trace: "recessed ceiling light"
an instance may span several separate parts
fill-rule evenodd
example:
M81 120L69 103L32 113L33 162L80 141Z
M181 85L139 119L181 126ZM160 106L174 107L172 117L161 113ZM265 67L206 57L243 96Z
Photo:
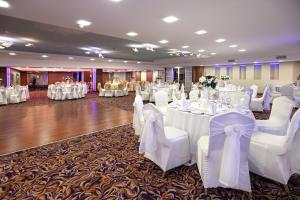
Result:
M0 45L0 49L5 49L5 47Z
M164 44L168 43L168 41L166 40L162 40L158 42Z
M27 47L30 47L34 45L32 43L28 43L24 45Z
M72 57L68 57L68 59L73 60L75 58Z
M242 52L246 52L246 49L241 49L238 51Z
M112 62L112 60L108 60L108 62Z
M109 1L116 2L121 2L123 0L111 0Z
M128 63L129 62L125 60L124 63Z
M204 49L201 49L197 51L201 53L204 52L206 51Z
M10 5L7 1L1 0L0 1L0 7L3 8L9 8L10 6Z
M138 61L137 64L140 64L142 62Z
M190 47L187 45L182 46L183 49L186 49Z
M90 58L90 61L95 61L95 59L94 58Z
M237 45L233 44L229 46L231 48L235 48L239 46Z
M88 51L86 51L85 54L90 54L90 52Z
M127 35L133 37L137 36L139 34L135 32L128 32Z
M12 56L16 55L16 53L12 52L7 53Z
M178 18L174 16L169 16L164 18L163 17L163 21L167 23L173 23L179 20L178 19Z
M218 43L221 43L226 41L226 39L222 38L221 38L214 40Z
M84 27L92 25L90 24L92 23L86 20L78 20L77 23L78 24L80 28L84 28Z
M194 32L199 35L202 35L207 33L207 31L205 30L201 30Z
M213 52L209 54L213 55L217 55L216 54L215 52Z
M40 57L44 58L48 58L48 55L43 55Z

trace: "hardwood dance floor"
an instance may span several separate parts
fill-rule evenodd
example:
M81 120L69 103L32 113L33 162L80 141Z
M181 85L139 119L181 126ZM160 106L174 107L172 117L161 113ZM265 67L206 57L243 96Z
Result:
M45 104L34 106L26 104L13 106L1 107L0 112L0 154L4 154L42 145L84 134L105 129L127 124L132 122L132 113L128 111L106 104L99 102L99 97L85 99L83 100L74 100L62 102L56 102L49 104Z

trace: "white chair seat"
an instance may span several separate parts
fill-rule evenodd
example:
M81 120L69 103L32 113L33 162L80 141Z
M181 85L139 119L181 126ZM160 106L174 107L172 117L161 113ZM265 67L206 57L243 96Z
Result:
M283 122L276 119L271 119L267 120L256 120L256 124L258 131L265 132L277 135L284 135L286 132L287 128L288 127L284 124L281 123Z
M180 129L174 127L166 126L165 128L164 126L165 135L167 140L175 140L182 137L186 137L188 136L187 132L184 131Z
M284 148L286 141L286 137L284 136L273 135L268 133L258 131L258 132L253 133L251 140L251 145L253 149L253 145L256 146L261 146L265 148L269 151L273 153L278 155L283 154L286 150L286 148Z

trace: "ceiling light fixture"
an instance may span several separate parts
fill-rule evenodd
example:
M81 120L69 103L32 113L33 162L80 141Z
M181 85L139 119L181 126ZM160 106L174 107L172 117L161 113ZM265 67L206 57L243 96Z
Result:
M187 45L182 46L183 49L186 49L190 47Z
M164 44L168 43L168 40L161 40L158 42Z
M0 1L0 7L3 8L9 8L10 6L10 5L7 1L1 0Z
M201 30L194 32L198 35L202 35L207 33L207 31L205 30Z
M213 52L209 54L213 55L217 55L216 54L215 52Z
M173 23L179 20L178 19L178 18L174 16L169 16L162 19L162 20L167 23Z
M24 45L27 47L30 47L34 45L32 43L28 43Z
M125 60L124 63L128 63L129 62Z
M137 36L139 34L135 32L128 32L127 35L133 37Z
M108 60L108 62L112 62L112 60Z
M132 49L134 52L138 52L139 50L136 48L132 48Z
M5 49L5 47L1 45L0 44L0 49Z
M229 46L231 48L235 48L239 46L237 45L233 44Z
M201 49L197 51L201 53L204 52L206 51L204 49Z
M138 61L137 64L140 64L142 62Z
M90 61L95 61L95 59L94 58L90 58Z
M12 56L15 56L17 54L13 52L9 52L8 54Z
M75 58L72 57L68 57L68 59L73 60Z
M223 38L218 38L220 39L216 39L215 42L220 43L225 42L227 40Z
M246 49L240 49L239 52L246 52Z
M90 52L88 51L86 51L85 54L90 54Z
M40 57L44 58L48 58L48 55L43 55Z
M123 0L111 0L109 1L116 2L121 2Z
M91 24L91 22L86 20L78 20L77 23L78 24L80 28L84 28L84 27L92 25Z

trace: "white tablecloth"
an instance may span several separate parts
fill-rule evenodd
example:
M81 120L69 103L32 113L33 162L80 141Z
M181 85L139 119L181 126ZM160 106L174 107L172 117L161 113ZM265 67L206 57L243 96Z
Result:
M189 137L190 147L191 159L191 163L195 163L196 162L197 154L196 156L197 148L197 143L200 137L202 136L209 135L209 123L211 116L212 115L200 114L196 114L189 112L185 112L175 108L168 107L167 109L166 120L165 124L171 126L181 129L187 132ZM248 116L254 118L254 116L252 112L247 113Z

